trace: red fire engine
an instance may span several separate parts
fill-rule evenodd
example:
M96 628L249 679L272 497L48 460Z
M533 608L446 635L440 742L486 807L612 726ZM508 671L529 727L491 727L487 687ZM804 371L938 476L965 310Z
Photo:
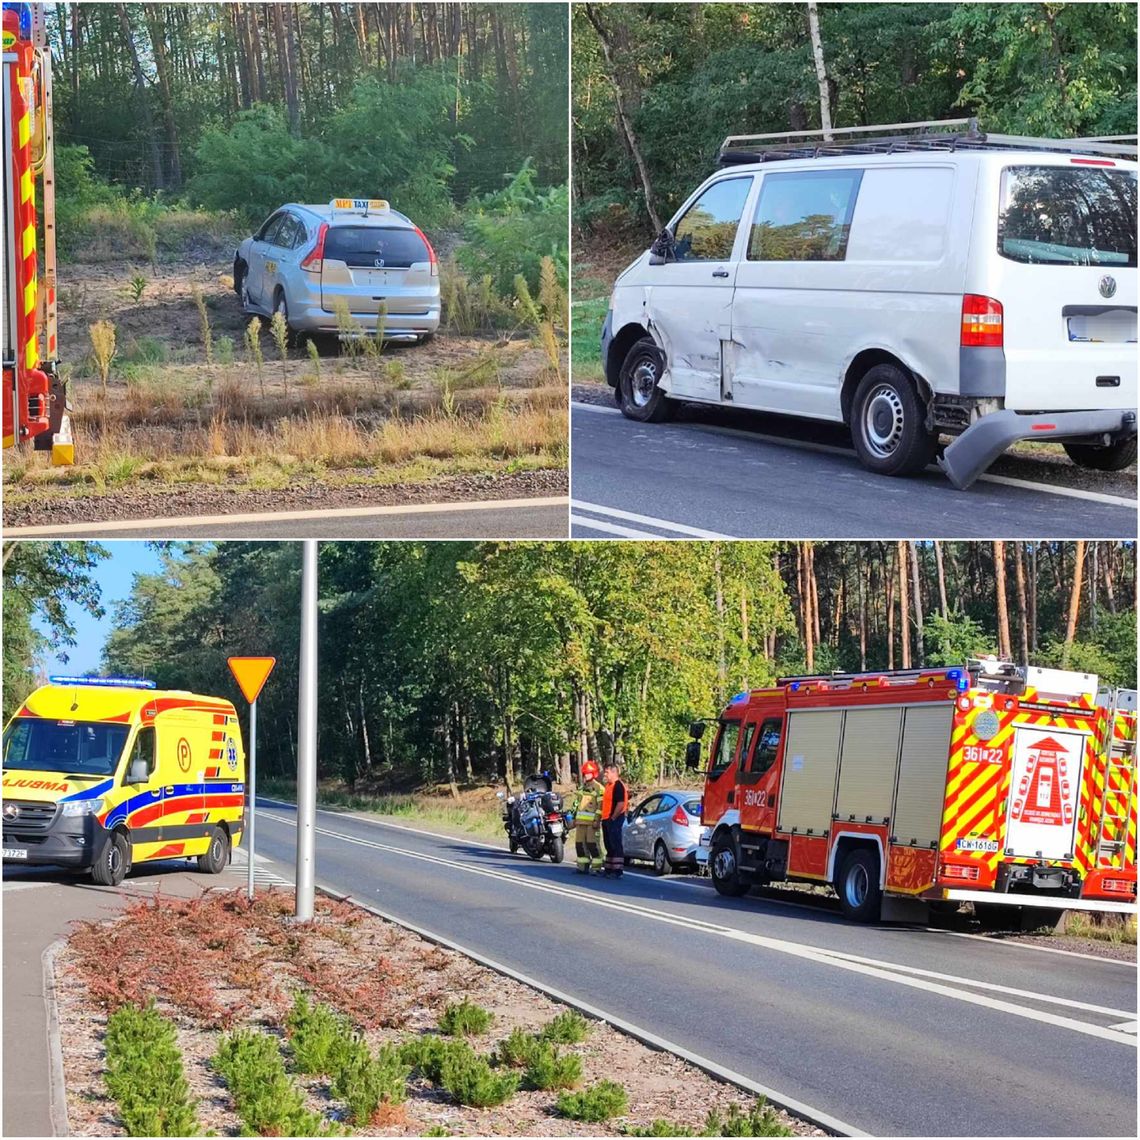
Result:
M69 464L75 460L64 386L58 371L57 344L54 154L53 147L51 61L42 4L3 5L3 85L4 245L3 448L30 441L37 450L51 450L54 465ZM43 228L41 244L36 207L36 182L40 182Z
M931 902L972 902L979 915L1014 915L988 906L1135 912L1137 811L1135 788L1136 692L1098 688L1096 676L1014 665L990 659L955 668L784 678L770 688L740 693L720 716L707 768L702 815L713 883L721 895L740 896L754 885L793 880L832 885L848 918L922 918ZM704 724L693 724L687 760L699 768Z

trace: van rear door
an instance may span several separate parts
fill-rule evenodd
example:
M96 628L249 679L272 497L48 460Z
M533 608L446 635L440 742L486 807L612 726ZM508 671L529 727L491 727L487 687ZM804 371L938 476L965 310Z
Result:
M353 315L377 315L384 305L386 313L412 316L427 315L433 304L439 281L432 276L431 254L427 244L417 230L406 226L331 225L326 236L321 273L322 309L334 313L342 302Z
M1051 162L1007 163L999 171L997 235L975 235L974 242L997 243L992 287L977 289L1002 303L1006 368L1006 407L1020 411L1054 411L1136 407L1137 399L1137 182L1136 171L1117 160L1077 157Z

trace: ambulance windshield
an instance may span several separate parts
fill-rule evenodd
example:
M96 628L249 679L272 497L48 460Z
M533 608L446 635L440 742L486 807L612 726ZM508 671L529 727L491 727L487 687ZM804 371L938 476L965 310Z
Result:
M43 771L64 773L77 777L103 777L113 775L130 729L128 725L94 722L17 718L5 729L3 765L5 769Z

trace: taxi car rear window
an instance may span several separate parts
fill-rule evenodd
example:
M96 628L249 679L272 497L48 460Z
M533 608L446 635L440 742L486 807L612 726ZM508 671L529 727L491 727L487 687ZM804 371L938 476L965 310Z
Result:
M429 253L423 240L415 230L401 228L358 226L337 226L329 229L326 239L324 258L343 261L351 267L386 268L407 268L413 264L429 261Z

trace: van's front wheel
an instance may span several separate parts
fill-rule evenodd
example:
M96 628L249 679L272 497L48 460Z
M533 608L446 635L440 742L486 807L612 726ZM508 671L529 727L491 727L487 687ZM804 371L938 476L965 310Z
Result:
M639 422L661 422L671 418L675 410L674 404L657 385L663 374L665 363L660 351L651 337L643 337L632 346L622 364L617 395L623 414Z
M1071 461L1082 468L1104 471L1120 471L1135 463L1137 458L1137 438L1117 440L1108 446L1102 446L1074 443L1064 443L1063 446Z
M100 857L93 865L91 871L94 881L99 885L116 887L120 885L126 875L130 865L130 846L125 836L117 831L109 839Z
M856 390L852 408L850 429L856 453L864 466L877 473L889 475L913 474L925 468L933 459L938 437L926 429L924 408L913 381L901 367L890 363L874 365L863 377Z
M230 862L230 842L228 834L221 827L215 827L211 833L208 849L205 853L197 857L198 870L204 873L215 874L221 873Z

